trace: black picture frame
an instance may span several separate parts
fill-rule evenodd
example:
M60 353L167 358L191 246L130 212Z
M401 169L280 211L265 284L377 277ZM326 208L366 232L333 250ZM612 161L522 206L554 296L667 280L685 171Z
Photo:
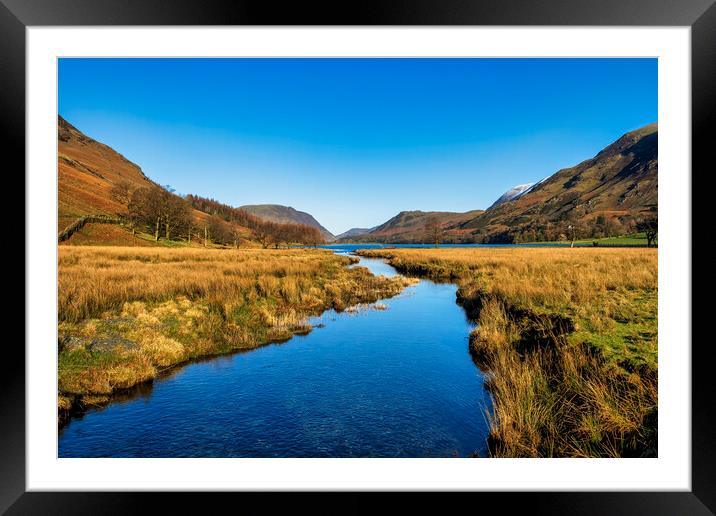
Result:
M692 178L709 173L710 129L716 119L716 0L542 0L503 0L499 2L456 0L371 1L292 3L279 7L270 2L200 0L0 0L0 123L6 174L25 171L25 30L28 26L191 25L414 25L691 26L692 132ZM692 490L688 492L578 492L468 493L458 497L477 510L483 502L499 504L500 512L523 508L533 514L713 514L716 510L716 453L711 376L711 341L692 339ZM25 354L17 344L6 343L0 366L0 414L4 420L0 432L0 511L9 514L124 514L148 511L155 501L161 503L163 512L187 512L196 503L207 509L206 493L189 497L183 493L131 493L25 492ZM375 494L351 495L354 501L340 503L344 510L365 512L383 504ZM267 493L219 495L224 499L240 496L274 510L276 497ZM300 504L318 504L309 494L290 494L287 502L295 511ZM704 320L703 313L708 304L693 304L692 321ZM702 221L692 213L692 236L700 234ZM423 504L423 494L413 494L405 503ZM694 207L699 196L707 194L692 187ZM692 272L698 268L692 246ZM689 171L684 171L684 180L689 180Z

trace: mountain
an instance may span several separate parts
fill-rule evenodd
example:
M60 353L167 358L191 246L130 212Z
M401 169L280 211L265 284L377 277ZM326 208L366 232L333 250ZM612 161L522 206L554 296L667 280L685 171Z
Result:
M384 223L372 229L355 228L338 236L345 240L393 243L427 242L431 226L437 226L442 242L501 242L553 240L574 231L578 239L629 233L639 218L658 216L658 125L654 123L627 133L593 157L573 167L560 170L551 176L533 185L520 185L507 192L486 211L475 210L464 213L444 212L403 211ZM108 146L87 136L58 115L58 233L84 215L126 215L128 201L120 193L144 187L159 186L146 176L141 168ZM304 224L318 228L329 242L336 238L309 214L281 205L249 205L241 208L245 211L267 220ZM229 224L212 212L194 209L191 215L198 226ZM98 241L109 242L114 236L97 236ZM246 235L251 233L247 227L238 226Z
M128 215L128 204L135 191L144 188L158 188L179 202L179 198L169 187L163 187L149 179L140 168L110 147L87 136L63 118L58 115L58 234L86 215L102 215L114 218ZM191 224L184 228L188 233L193 226L192 234L199 240L203 234L210 235L210 243L222 245L236 245L240 239L253 241L251 245L258 245L259 237L257 231L266 238L273 238L280 234L284 237L287 233L277 228L270 229L260 217L279 222L297 223L315 227L328 239L336 239L310 215L290 208L274 205L250 206L248 210L239 210L214 200L193 195L187 195L182 197L189 205ZM83 226L65 243L76 244L130 245L160 245L151 239L141 238L123 227L114 224L98 223L94 221ZM314 238L310 231L293 231L292 236L299 238ZM259 217L246 212L254 211Z
M527 191L537 183L529 183L515 186L503 194L487 209L489 210L497 206L506 202L514 199L518 197Z
M429 225L438 224L442 242L457 243L466 242L499 243L526 241L555 240L574 233L577 238L589 238L633 232L637 219L656 217L658 210L658 125L654 123L625 134L593 157L570 168L563 169L536 183L516 186L505 193L487 210L476 210L465 213L404 211L368 232L340 238L364 242L405 243L428 242Z
M341 239L345 239L360 236L369 232L376 228L352 228L338 235L336 235L336 239L340 240Z
M81 216L93 214L113 215L126 213L126 206L112 195L112 187L121 182L127 182L132 188L149 187L155 184L146 177L141 168L108 146L88 137L60 116L58 116L58 231L62 230Z
M483 210L474 210L465 213L453 212L438 212L404 211L366 233L349 237L352 241L395 243L415 243L429 241L428 228L432 224L439 226L442 240L446 242L463 242L465 234L471 232L460 227L463 223L476 218Z
M141 188L161 187L145 175L141 168L110 147L86 135L58 114L58 234L83 215L127 216L128 193ZM132 236L118 226L102 224L89 224L67 242L82 244L87 243L99 243L117 245L151 245ZM251 231L242 226L224 221L213 215L193 208L190 215L197 226L222 226L227 234L234 227L248 237Z
M272 204L263 204L261 205L249 205L241 206L240 209L263 219L279 223L289 223L302 224L318 228L324 236L327 241L335 241L336 237L318 222L313 216L308 213L296 210L292 207Z
M621 229L632 229L636 218L656 216L658 203L658 125L654 123L625 134L593 157L573 167L561 170L511 199L497 205L461 225L461 229L468 230L476 241L491 242L550 239L556 238L556 234L566 234L571 226L580 238L592 238L600 231L617 233Z

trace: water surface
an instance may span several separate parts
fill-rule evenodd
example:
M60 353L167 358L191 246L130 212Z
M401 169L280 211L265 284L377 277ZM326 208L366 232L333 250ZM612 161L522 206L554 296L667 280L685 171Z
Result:
M70 422L59 434L59 457L447 457L486 453L487 426L484 415L488 397L483 388L483 377L468 353L468 335L472 325L455 301L456 285L422 281L396 297L382 301L387 310L365 309L352 314L329 311L311 322L325 325L287 342L188 365L157 381L140 396L114 403ZM368 266L375 274L396 275L395 270L381 260L361 259L360 266ZM344 253L361 246L335 246L335 251Z

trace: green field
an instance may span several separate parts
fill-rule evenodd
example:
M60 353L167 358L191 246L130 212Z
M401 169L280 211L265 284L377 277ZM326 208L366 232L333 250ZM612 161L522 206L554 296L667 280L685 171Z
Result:
M647 239L644 233L636 233L631 235L589 239L577 239L574 241L575 245L591 245L595 242L601 245L647 245ZM553 244L556 242L539 241L541 242L529 242L527 243L540 244ZM557 242L567 245L571 243L568 239L567 241Z

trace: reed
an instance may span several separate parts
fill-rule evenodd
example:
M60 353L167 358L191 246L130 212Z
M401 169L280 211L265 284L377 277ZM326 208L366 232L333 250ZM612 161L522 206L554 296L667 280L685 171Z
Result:
M310 331L306 318L331 308L341 311L360 303L371 303L398 293L411 282L404 278L375 277L363 267L346 268L353 260L323 250L309 249L277 250L162 248L58 246L58 408L63 418L72 410L81 410L83 406L106 402L114 392L154 378L160 371L195 358L256 347Z
M471 350L486 374L486 385L493 399L490 414L490 454L501 457L612 457L656 455L657 443L657 294L658 280L657 251L652 249L455 248L447 249L401 249L360 251L366 256L383 257L403 273L457 282L459 301L478 324L470 337Z

